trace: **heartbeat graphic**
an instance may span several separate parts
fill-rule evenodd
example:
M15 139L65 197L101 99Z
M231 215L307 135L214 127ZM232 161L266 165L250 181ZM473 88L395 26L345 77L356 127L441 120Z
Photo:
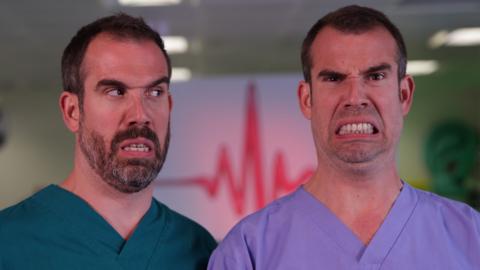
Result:
M274 157L273 170L273 183L271 195L269 197L266 191L263 170L261 147L259 137L259 129L255 97L256 90L253 83L249 83L248 88L245 134L245 139L243 149L243 157L241 161L240 173L237 177L232 168L230 156L226 146L221 145L215 173L211 176L199 176L181 179L163 179L154 182L158 186L174 186L179 187L184 186L197 186L203 188L207 193L209 197L216 197L218 193L219 188L222 183L226 184L235 211L238 215L242 215L245 210L246 191L250 181L253 186L255 197L255 206L257 210L263 207L272 200L277 198L284 192L290 192L296 189L297 186L305 182L314 172L310 169L304 171L295 179L288 179L287 174L284 156L281 152L277 152Z

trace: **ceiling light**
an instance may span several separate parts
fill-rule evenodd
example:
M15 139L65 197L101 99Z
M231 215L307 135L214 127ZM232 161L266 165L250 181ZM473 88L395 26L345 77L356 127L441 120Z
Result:
M443 45L448 46L471 46L480 45L480 27L471 27L469 28L460 28L449 32L442 30L436 33L430 38L429 43L430 47L435 48L439 47Z
M434 60L411 60L413 61L408 61L407 66L407 73L411 75L427 75L432 73L438 70L439 66L438 62Z
M187 51L188 49L188 43L186 38L179 36L164 36L162 38L164 42L166 51L170 54L183 53Z
M160 6L173 5L180 4L181 0L118 0L118 4L125 6Z
M480 27L474 27L470 28L461 28L453 31L448 35L448 39L446 44L450 46L469 46L480 45Z
M437 48L444 45L448 39L448 31L442 30L436 33L430 38L428 43L431 48Z
M192 75L190 69L186 68L173 67L172 69L172 73L171 82L178 82L187 81L191 79Z

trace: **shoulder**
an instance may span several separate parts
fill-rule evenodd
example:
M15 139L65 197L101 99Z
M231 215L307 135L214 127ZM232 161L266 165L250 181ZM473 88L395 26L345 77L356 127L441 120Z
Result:
M268 227L273 226L279 222L286 222L293 219L293 215L297 215L299 210L301 209L300 197L300 193L305 191L299 189L292 193L278 199L272 202L262 209L249 215L240 221L238 225L234 227L246 231L250 231L254 229L260 233Z
M262 209L249 215L244 218L236 225L232 229L227 235L223 242L227 243L236 239L242 239L253 243L255 238L264 235L265 231L273 232L276 226L280 225L284 227L291 221L294 220L296 215L301 214L301 208L298 197L300 191L298 190L272 202Z
M467 204L444 197L428 191L421 190L415 189L419 197L419 202L422 207L427 208L440 214L450 214L462 219L467 219L478 220L480 217L480 213Z
M420 213L438 222L450 230L456 231L461 230L468 230L472 233L476 233L476 235L480 237L480 213L467 204L440 196L431 192L416 189L416 193L418 194L419 200Z
M166 225L166 230L168 235L175 235L176 237L181 236L181 237L190 239L190 241L197 241L203 245L205 245L205 248L212 250L216 247L217 243L209 232L202 226L193 220L171 209L167 206L159 201L155 200L155 202L159 208L163 215L165 215Z
M262 238L276 238L275 234L283 233L287 230L291 223L303 219L297 215L302 215L302 210L300 206L299 192L303 192L300 189L288 195L274 201L262 209L243 218L239 223L235 225L219 245L210 258L209 269L254 269L256 254L265 247L258 246L263 244Z
M20 202L1 211L0 212L0 253L5 254L7 250L11 250L15 247L20 247L30 241L34 237L38 237L40 229L44 231L55 231L50 225L61 223L61 219L56 217L48 208L44 206L42 201L37 198L38 193Z
M197 234L206 234L210 235L208 231L202 226L193 220L171 209L167 206L159 201L155 200L162 212L166 216L167 222L170 227L174 227L183 231L191 231Z
M44 212L47 211L38 200L36 194L14 205L4 209L0 211L0 227L1 231L5 231L5 229L10 227L14 228L19 226L32 224L37 221L41 221L44 216Z

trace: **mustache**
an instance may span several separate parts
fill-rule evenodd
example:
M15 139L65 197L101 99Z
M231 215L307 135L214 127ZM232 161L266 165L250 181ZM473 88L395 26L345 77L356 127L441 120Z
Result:
M153 142L155 146L155 150L160 148L160 144L158 138L156 134L153 130L146 126L139 127L137 126L133 126L131 127L130 127L125 130L117 132L114 136L111 143L111 149L115 152L118 150L119 144L123 141L127 139L134 139L140 137L145 138Z

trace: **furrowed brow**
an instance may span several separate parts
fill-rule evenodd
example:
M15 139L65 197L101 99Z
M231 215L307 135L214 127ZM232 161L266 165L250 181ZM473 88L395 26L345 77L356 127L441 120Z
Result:
M369 68L363 72L361 73L365 74L368 74L377 72L382 71L391 71L392 69L391 65L390 64L382 63L382 64L375 66L373 66Z
M98 81L96 85L97 90L102 87L108 86L109 87L116 87L124 89L128 89L129 87L128 85L121 81L114 79L103 79L99 81ZM145 86L145 88L150 88L158 85L164 83L169 84L169 78L165 76L153 81Z
M330 70L326 69L328 70L322 70L318 73L317 78L328 77L332 77L334 76L340 79L342 79L346 77L346 74L341 73L336 71Z
M162 77L158 79L153 81L146 86L146 88L150 88L161 84L164 83L166 83L168 86L170 82L168 77L164 76L165 77Z
M114 79L103 79L99 81L98 81L95 88L96 89L98 90L99 88L107 86L112 87L116 87L124 89L128 88L128 86L124 83L118 80Z

